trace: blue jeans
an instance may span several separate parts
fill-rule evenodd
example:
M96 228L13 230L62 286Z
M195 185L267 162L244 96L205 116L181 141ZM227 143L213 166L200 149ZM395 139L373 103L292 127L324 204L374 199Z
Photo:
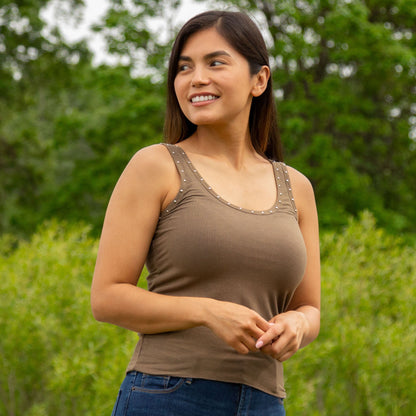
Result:
M127 374L121 386L117 400L111 416L257 416L285 416L285 411L282 399L271 395L246 385L199 379L149 375L134 371Z

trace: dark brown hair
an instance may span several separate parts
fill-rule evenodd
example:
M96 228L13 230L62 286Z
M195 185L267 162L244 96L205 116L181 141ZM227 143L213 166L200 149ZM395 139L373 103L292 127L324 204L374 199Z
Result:
M267 49L263 38L257 26L245 13L225 11L208 11L191 18L180 30L173 45L169 63L167 86L167 108L164 132L166 141L170 143L177 143L192 135L198 127L188 120L181 110L175 93L174 82L176 77L179 57L185 43L191 35L200 31L214 27L223 38L238 52L248 60L251 75L257 74L263 65L269 66L269 59ZM253 97L249 119L249 126L251 139L253 146L257 152L271 159L283 161L281 140L277 124L277 118L271 77L265 91L258 97Z

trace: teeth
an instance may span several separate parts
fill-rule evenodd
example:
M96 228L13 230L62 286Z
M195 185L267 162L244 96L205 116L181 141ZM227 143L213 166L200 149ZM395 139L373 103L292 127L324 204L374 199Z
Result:
M211 95L207 95L205 96L198 96L194 97L191 99L192 103L196 103L200 102L213 100L219 98L216 96Z

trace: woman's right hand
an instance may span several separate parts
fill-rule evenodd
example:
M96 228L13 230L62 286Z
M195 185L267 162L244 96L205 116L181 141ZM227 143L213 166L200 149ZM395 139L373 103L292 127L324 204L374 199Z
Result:
M246 354L251 351L254 352L260 351L255 346L257 340L270 328L270 324L256 312L244 306L238 304L210 299L206 299L207 306L204 325L210 329L220 338L239 353Z

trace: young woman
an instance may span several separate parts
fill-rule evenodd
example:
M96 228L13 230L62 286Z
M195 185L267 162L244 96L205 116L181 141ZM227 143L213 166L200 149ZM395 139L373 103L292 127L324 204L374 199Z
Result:
M200 14L186 23L177 36L170 59L168 78L168 100L165 130L167 143L141 149L130 161L114 189L105 218L92 286L92 309L96 319L112 323L139 333L140 337L119 393L112 415L199 415L203 416L266 415L284 415L282 362L315 339L319 331L320 283L318 224L313 191L309 181L300 173L281 162L282 158L266 47L257 26L244 13L212 11ZM149 272L147 292L136 285L145 261Z

